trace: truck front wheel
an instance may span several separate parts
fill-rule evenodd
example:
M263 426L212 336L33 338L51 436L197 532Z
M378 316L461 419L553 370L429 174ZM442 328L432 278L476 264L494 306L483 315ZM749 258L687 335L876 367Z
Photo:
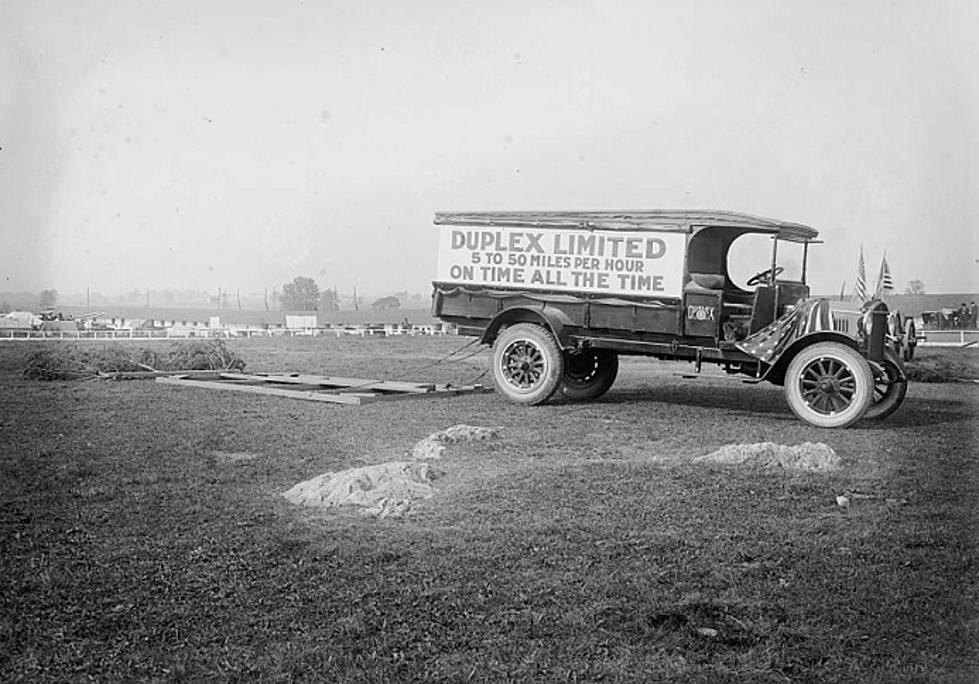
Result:
M614 351L606 350L585 349L567 352L564 355L565 366L561 386L562 395L570 401L589 401L602 396L613 384L618 372L618 356Z
M531 323L519 323L504 329L497 338L493 348L493 376L498 391L507 398L518 403L533 405L540 404L550 398L559 387L564 370L564 357L555 339L545 327Z
M874 381L870 366L858 352L843 344L832 342L820 342L805 348L794 357L788 367L785 377L785 392L790 407L802 420L818 427L837 428L850 426L864 416L873 399Z
M908 388L908 379L896 354L889 349L885 349L882 364L885 375L875 378L875 383L872 403L864 415L865 419L876 420L884 418L890 415L900 406L904 399Z

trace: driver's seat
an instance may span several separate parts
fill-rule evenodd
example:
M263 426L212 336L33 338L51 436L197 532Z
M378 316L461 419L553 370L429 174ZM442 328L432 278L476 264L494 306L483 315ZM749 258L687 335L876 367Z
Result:
M725 277L720 274L695 272L690 272L690 279L685 286L684 290L690 292L718 292L723 290L725 285Z

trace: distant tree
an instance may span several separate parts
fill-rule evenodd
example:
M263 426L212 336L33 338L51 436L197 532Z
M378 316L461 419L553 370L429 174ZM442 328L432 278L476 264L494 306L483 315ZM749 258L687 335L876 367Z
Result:
M906 289L906 294L917 295L922 295L926 294L925 285L921 280L914 279L908 282Z
M389 296L375 300L372 304L372 309L377 310L396 309L400 308L400 301L397 297Z
M0 316L5 314L10 313L11 309L10 304L4 299L0 304Z
M57 291L53 289L42 290L39 296L39 301L41 309L54 307L57 303L58 295Z
M335 311L339 310L339 300L338 293L333 289L321 291L319 303L319 311Z
M282 309L296 311L311 311L316 310L320 299L320 291L318 286L312 278L302 276L298 276L290 283L284 284L280 300Z

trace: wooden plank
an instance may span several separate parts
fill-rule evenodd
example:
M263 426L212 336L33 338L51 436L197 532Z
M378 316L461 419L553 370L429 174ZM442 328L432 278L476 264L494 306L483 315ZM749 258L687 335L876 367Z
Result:
M210 380L192 379L186 375L156 378L157 383L181 386L232 391L313 401L354 405L402 399L449 397L464 394L492 392L492 390L479 385L470 385L457 387L431 384L432 389L427 391L408 391L383 394L378 392L360 391L361 388L347 387L334 391L323 390L321 391L267 386L268 377L263 375L251 376L239 373L223 373L219 380ZM255 381L262 381L262 384L250 384ZM412 383L399 383L407 385L415 385Z
M219 376L223 379L247 381L246 380L274 383L304 385L315 385L327 388L349 389L378 391L422 393L435 391L435 385L431 383L415 383L392 381L379 381L367 379L337 377L306 374L264 374L224 373Z
M180 370L176 371L125 371L99 372L97 377L105 379L115 379L119 380L128 379L139 379L163 377L176 375L192 377L218 378L221 372L210 370L197 371Z
M313 384L318 384L322 386L345 387L383 391L421 393L434 391L435 387L434 383L414 383L384 380L380 381L350 378L341 378L328 376L305 375L301 374L297 378Z
M375 401L381 402L388 401L398 401L412 399L444 398L468 394L475 394L490 393L494 390L478 385L469 385L457 387L447 387L443 386L439 387L433 392L421 393L413 393L391 394L376 395Z
M332 403L359 405L377 400L379 395L364 393L334 393L284 389L255 385L237 384L225 382L208 380L193 380L180 376L158 377L155 382L165 384L240 392Z

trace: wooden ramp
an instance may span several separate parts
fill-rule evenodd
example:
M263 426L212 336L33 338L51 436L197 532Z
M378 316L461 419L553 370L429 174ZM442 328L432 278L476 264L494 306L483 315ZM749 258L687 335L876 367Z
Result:
M391 400L446 397L493 391L478 384L461 386L374 380L293 373L265 373L253 374L215 371L210 373L183 374L156 378L157 383L180 386L233 391L314 401L355 405Z

